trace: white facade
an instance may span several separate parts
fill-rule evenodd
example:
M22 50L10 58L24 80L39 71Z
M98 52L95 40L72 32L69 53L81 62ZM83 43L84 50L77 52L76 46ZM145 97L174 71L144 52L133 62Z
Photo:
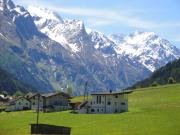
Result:
M21 97L17 99L15 99L10 102L9 103L6 108L6 111L10 111L25 110L31 109L32 110L37 110L38 108L38 103L39 105L39 110L45 112L59 111L68 110L70 108L69 105L69 100L70 96L68 94L60 92L61 93L51 93L42 95L38 93L34 94L33 94L30 96L28 95L24 97Z
M60 111L68 110L69 108L69 98L66 94L66 97L64 94L60 93L56 93L48 96L45 96L45 101L44 99L45 106L46 106L44 110L45 112Z
M83 105L80 106L79 113L88 113L97 114L101 114L108 113L106 114L115 113L127 112L128 110L128 95L131 91L126 92L112 93L102 93L92 94L92 100L90 101L86 101L87 103Z
M90 107L91 105L89 112L90 113L117 113L124 112L128 111L128 101L127 96L126 94L120 95L122 94L118 94L114 95L92 95L92 101L90 103Z
M33 95L33 96L29 98L31 105L31 110L37 110L38 106L38 100L39 100L39 110L42 111L43 111L44 103L44 97L39 94L37 94ZM39 99L38 99L38 98L39 98Z
M10 102L5 111L16 111L25 110L29 110L30 108L30 101L23 97L21 97L17 99L11 102Z

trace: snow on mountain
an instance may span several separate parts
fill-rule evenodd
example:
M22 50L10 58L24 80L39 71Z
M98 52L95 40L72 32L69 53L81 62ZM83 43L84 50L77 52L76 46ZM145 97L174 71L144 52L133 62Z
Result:
M91 40L94 44L94 48L98 50L99 50L105 54L113 55L116 54L116 53L113 47L115 46L115 43L112 41L106 36L102 33L98 31L87 28L86 30L91 39Z
M64 20L56 13L49 10L45 8L36 7L30 6L28 9L28 10L33 17L35 21L35 23L40 31L48 36L55 41L59 43L65 48L68 50L70 50L75 53L81 51L81 46L77 43L80 42L81 42L81 36L85 34L86 34L83 21L77 20ZM75 38L73 37L79 37L78 41L74 41Z
M61 17L56 13L51 11L46 8L37 7L31 6L30 7L29 5L28 10L31 14L33 16L37 16L42 20L38 23L43 22L49 20L51 20L55 22L59 22L57 23L61 22L62 24L63 21Z
M31 9L32 17L27 10L21 6L16 6L12 8L8 9L8 3L4 3L4 11L0 11L0 29L1 35L0 45L1 43L0 52L0 59L1 63L0 67L15 75L19 79L31 85L36 88L45 92L57 89L66 88L70 83L75 89L73 94L79 95L83 94L85 81L88 81L89 85L89 90L98 91L106 90L110 89L115 90L119 90L129 86L149 76L150 72L141 64L126 57L116 57L114 47L115 44L107 38L104 34L99 32L87 33L83 22L79 20L62 20L57 14L47 10L48 9L39 9L43 12ZM94 48L98 43L99 48ZM58 43L52 40L53 39L60 42Z
M168 62L174 60L180 56L180 50L174 46L168 41L159 37L159 36L152 32L135 32L131 34L126 36L122 34L114 34L108 37L102 33L91 29L85 28L84 23L79 20L64 20L56 13L44 8L34 7L30 6L28 9L31 15L33 16L35 23L40 31L48 36L52 39L61 44L65 49L69 50L74 53L80 52L90 37L91 45L97 50L103 53L104 56L121 57L127 57L135 62L140 63L146 68L152 72L160 67L164 65Z
M130 58L138 61L144 65L147 68L153 72L155 70L164 65L170 61L171 61L180 57L180 50L174 46L168 41L159 37L159 36L152 32L137 32L137 31L125 37L124 38L120 37L120 41L116 40L119 38L113 39L111 36L111 40L117 43L119 43L115 48L117 54L122 55L122 54L125 55L129 56Z

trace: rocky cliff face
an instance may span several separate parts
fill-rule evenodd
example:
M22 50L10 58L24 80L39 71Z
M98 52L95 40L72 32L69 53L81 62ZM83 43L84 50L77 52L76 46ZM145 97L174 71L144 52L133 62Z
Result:
M150 75L152 72L137 59L133 59L131 56L124 53L119 53L119 44L102 33L95 31L87 31L82 21L78 20L63 20L57 13L44 9L31 7L30 14L27 10L20 6L15 6L12 1L1 0L0 20L0 67L16 76L18 79L31 85L38 90L45 92L55 90L60 90L65 91L69 85L73 86L75 95L83 94L85 81L88 81L88 91L100 91L112 89L114 90L121 89L131 85L140 80Z

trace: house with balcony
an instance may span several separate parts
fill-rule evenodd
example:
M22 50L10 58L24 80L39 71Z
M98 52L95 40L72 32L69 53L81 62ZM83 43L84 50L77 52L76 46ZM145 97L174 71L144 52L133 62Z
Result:
M59 92L57 93L53 93L41 94L37 93L32 95L28 98L31 103L31 110L37 110L38 106L38 101L39 103L39 110L44 112L48 112L59 111L68 110L69 108L69 99L71 97L67 94L63 92Z
M83 113L98 114L105 114L118 113L127 112L128 110L128 94L129 94L133 91L127 90L129 91L125 90L127 91L113 92L112 91L108 92L92 93L91 95L93 100L85 101L79 106L79 113Z
M44 109L43 111L45 112L60 111L68 110L69 108L69 102L70 96L68 94L61 92L57 93L53 93L45 94L41 95L44 97L44 106L43 110Z
M9 101L5 110L5 111L9 112L14 111L29 110L30 110L30 101L24 97L19 97L14 99L13 99Z
M35 93L30 96L26 96L30 102L30 106L31 110L37 110L38 106L39 103L39 110L42 111L43 111L44 105L45 107L45 101L44 103L45 97L38 93Z

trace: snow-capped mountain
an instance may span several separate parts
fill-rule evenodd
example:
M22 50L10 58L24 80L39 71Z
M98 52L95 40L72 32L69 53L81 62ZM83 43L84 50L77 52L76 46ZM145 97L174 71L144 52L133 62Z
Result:
M146 77L151 73L140 64L133 63L133 61L126 57L121 57L119 58L115 57L115 50L113 55L110 53L101 49L95 48L96 42L103 46L103 45L99 43L104 41L105 36L102 33L102 40L93 40L91 35L87 33L83 22L78 20L63 20L56 14L46 9L40 10L44 13L36 12L41 14L32 17L26 9L21 6L11 6L7 5L12 1L1 0L2 6L0 12L0 52L0 67L14 75L20 80L32 86L37 90L45 92L60 89L66 90L69 85L74 86L74 94L79 95L83 93L85 81L89 82L88 87L89 91L99 91L112 89L113 90L117 90L125 88ZM48 32L41 31L45 29ZM61 37L65 39L63 41ZM52 28L56 27L56 29Z
M137 32L137 31L129 35L122 37L117 35L113 37L113 36L110 37L113 42L117 43L117 44L114 49L115 49L118 55L126 55L130 57L132 59L136 60L141 63L147 68L153 72L155 70L166 64L170 61L171 61L180 57L180 50L174 46L168 41L159 37L159 36L152 32Z
M67 49L68 50L70 50L75 53L81 51L82 47L83 46L79 46L79 43L80 45L83 39L87 35L85 29L84 24L82 21L78 20L64 20L56 13L49 10L45 8L40 8L31 6L27 8L32 16L33 16L35 23L41 32L44 33L52 39L59 43L63 45L63 47Z
M99 91L112 89L117 90L127 87L149 76L154 69L148 66L160 66L178 56L179 50L173 46L169 47L169 42L164 40L157 40L163 45L159 45L157 53L154 44L156 43L157 38L149 35L147 36L139 36L143 33L138 33L125 36L120 34L108 37L103 33L85 28L83 21L79 20L66 20L64 19L56 13L44 8L28 7L29 11L21 6L17 6L10 0L0 0L0 45L0 67L14 75L19 79L31 85L39 90L46 91L64 88L65 90L69 84L74 87L74 94L78 95L83 93L84 87L84 83L88 80L90 91ZM174 54L164 58L164 55L160 55L165 49L168 50ZM151 54L155 56L156 52L160 58L153 59L156 63L151 64ZM137 54L136 51L142 52ZM152 53L150 49L154 49Z
M71 49L75 53L81 50L83 44L81 43L82 39L87 41L87 33L93 43L94 48L102 52L104 56L122 57L125 56L136 62L141 63L146 68L152 72L157 69L164 65L168 62L180 57L180 50L174 46L168 41L159 37L159 36L152 32L135 32L131 34L126 36L122 34L114 34L108 37L102 33L91 29L86 28L85 32L85 27L82 21L76 20L63 20L58 14L47 9L34 7L32 6L28 8L31 14L34 18L36 24L41 32L44 33L52 39L60 43L67 49Z
M105 55L110 55L115 56L116 54L115 49L114 51L114 47L117 45L113 42L106 36L102 33L98 31L87 28L86 30L92 42L93 42L94 48L100 51Z

